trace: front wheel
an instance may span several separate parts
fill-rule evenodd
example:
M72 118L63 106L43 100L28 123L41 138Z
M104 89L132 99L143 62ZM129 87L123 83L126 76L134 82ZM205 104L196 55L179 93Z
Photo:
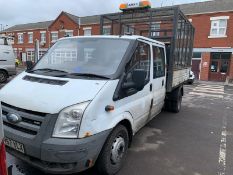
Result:
M6 72L1 70L0 71L0 83L5 83L7 80L8 76Z
M97 163L97 168L101 175L113 175L117 173L121 168L126 157L127 152L128 150L129 142L129 138L127 128L122 125L118 125L112 132L108 138L99 156Z

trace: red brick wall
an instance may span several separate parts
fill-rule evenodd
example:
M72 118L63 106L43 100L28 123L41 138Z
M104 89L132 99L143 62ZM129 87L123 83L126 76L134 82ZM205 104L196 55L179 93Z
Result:
M197 48L202 48L221 47L233 47L233 12L224 12L220 13L216 13L195 15L188 16L189 19L192 19L192 24L194 25L195 29L195 36L194 47ZM215 17L218 16L228 16L230 17L227 24L227 38L208 38L208 37L210 34L211 22L210 17Z
M208 81L209 77L210 61L210 53L202 53L201 69L200 76L200 80L207 81Z
M63 13L62 12L59 16L52 24L49 28L49 31L59 31L58 35L60 39L61 38L64 37L65 32L62 30L73 30L73 35L76 36L78 35L78 25L66 15ZM50 39L51 41L51 38Z

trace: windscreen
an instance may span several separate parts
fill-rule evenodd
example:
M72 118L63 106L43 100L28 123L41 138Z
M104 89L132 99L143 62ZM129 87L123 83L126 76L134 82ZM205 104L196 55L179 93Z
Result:
M91 74L100 75L108 77L112 75L116 72L119 65L122 59L125 54L130 42L129 40L117 38L118 39L106 38L91 38L72 38L58 41L41 59L32 70L50 69L63 71L69 73L87 74Z

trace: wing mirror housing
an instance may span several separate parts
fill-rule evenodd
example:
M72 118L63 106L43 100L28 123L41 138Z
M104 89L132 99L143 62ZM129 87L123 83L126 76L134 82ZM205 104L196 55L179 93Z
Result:
M27 70L31 70L33 67L33 62L31 61L26 61L26 66Z
M122 88L125 89L129 89L133 88L137 90L138 91L142 90L144 88L146 76L147 76L147 72L143 69L135 69L132 73L132 80L131 82L127 82L122 85Z

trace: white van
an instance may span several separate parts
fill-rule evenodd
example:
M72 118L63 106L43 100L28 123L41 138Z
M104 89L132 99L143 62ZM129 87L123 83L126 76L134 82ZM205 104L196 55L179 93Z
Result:
M6 164L6 155L4 141L3 126L1 112L0 110L0 175L7 175Z
M16 74L15 59L15 58L12 45L11 45L8 37L0 37L0 83L2 83L6 82L8 77Z
M176 113L180 111L183 93L183 84L188 80L191 67L191 62L194 33L194 28L178 7L168 8L151 10L138 11L139 15L126 13L109 14L101 17L100 33L103 34L104 25L109 23L109 19L113 21L112 35L86 36L72 37L59 39L32 68L28 61L28 69L19 75L0 90L0 98L4 123L5 135L5 143L9 153L47 173L60 174L69 174L79 172L96 165L101 175L113 175L117 173L124 163L133 136L147 123L160 113L163 107L168 110ZM127 23L143 33L147 26L149 37L145 37L137 35L123 35L120 27L114 28L115 23L119 20L119 26L125 25L128 19L133 21ZM150 35L159 31L151 26L155 20L166 22L170 21L171 25L164 25L160 32L166 32L162 35ZM135 25L135 20L143 22L140 26ZM119 35L113 35L117 29L119 29ZM108 20L106 24L104 19ZM166 26L170 27L164 30Z

